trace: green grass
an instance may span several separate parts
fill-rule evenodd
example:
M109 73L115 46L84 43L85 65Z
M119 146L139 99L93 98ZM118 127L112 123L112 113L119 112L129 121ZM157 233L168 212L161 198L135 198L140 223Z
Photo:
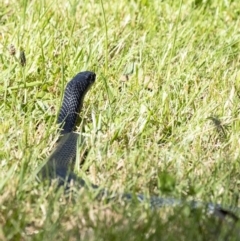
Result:
M82 114L83 124L78 128L86 134L89 152L84 164L76 167L76 172L88 181L117 192L143 193L189 200L193 199L233 206L239 206L239 144L240 122L239 104L240 78L240 31L240 2L231 0L165 1L156 0L88 1L67 0L49 1L2 1L0 8L0 160L0 240L194 240L240 240L239 225L232 227L231 223L223 222L198 210L193 213L187 207L165 208L154 212L144 205L134 205L117 202L108 204L94 200L94 195L86 190L81 190L74 199L35 181L35 175L52 150L57 138L56 118L66 83L77 73L83 70L91 70L97 73L97 80L85 100ZM26 65L22 66L19 62L20 49L25 51ZM8 48L11 44L16 48L16 56L11 55Z

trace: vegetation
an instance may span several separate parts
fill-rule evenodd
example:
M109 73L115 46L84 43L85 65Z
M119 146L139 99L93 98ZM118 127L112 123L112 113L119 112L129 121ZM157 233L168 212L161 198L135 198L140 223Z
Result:
M141 0L106 1L100 0L61 0L53 1L3 0L0 7L0 114L0 166L0 240L171 240L240 240L239 223L234 226L232 221L222 221L200 209L193 211L187 206L162 208L158 210L150 210L147 204L124 203L120 200L108 203L94 199L94 192L84 189L66 197L62 192L37 181L36 174L53 149L58 137L56 119L66 83L77 73L83 70L91 70L97 73L97 81L86 97L81 115L82 121L77 130L86 135L88 154L80 167L78 159L75 171L86 180L119 193L125 192L140 193L187 200L200 200L206 202L220 203L225 206L239 206L239 183L240 83L240 31L240 2L232 0L195 0L179 1Z

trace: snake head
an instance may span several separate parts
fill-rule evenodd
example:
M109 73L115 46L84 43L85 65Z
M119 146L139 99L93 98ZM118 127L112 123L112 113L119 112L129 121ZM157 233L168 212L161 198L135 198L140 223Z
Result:
M64 94L64 96L61 109L60 110L58 118L58 123L63 125L62 126L62 134L70 132L75 128L76 123L78 115L81 110L84 98L86 94L94 82L96 78L96 74L93 72L88 71L84 71L77 74L67 85Z
M88 71L84 71L79 73L67 84L64 96L69 94L78 99L75 100L81 99L83 102L83 98L94 82L96 78L96 74L93 72Z

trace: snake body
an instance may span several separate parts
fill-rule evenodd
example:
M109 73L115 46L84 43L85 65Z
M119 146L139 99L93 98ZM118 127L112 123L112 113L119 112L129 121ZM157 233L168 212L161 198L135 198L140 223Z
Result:
M56 148L50 156L47 162L40 171L39 176L42 178L50 180L57 178L60 186L66 183L70 183L72 180L77 183L77 182L84 186L85 183L82 179L76 176L73 172L73 168L75 163L77 143L79 135L73 132L76 124L79 113L82 107L83 101L86 94L94 82L96 77L95 73L88 71L77 73L77 75L67 84L64 94L63 102L59 114L57 123L61 126L61 135L58 141Z
M77 176L73 171L76 155L76 151L79 135L73 132L76 124L79 113L81 110L84 98L86 94L94 82L96 77L95 73L88 71L77 73L77 75L67 84L64 94L63 102L58 117L58 122L61 126L61 135L58 141L56 148L50 156L47 162L40 171L39 176L50 181L57 178L59 186L65 185L66 186L73 181L75 185L85 186L85 181ZM99 196L103 197L109 201L119 197L127 201L136 200L143 202L148 202L152 208L159 208L165 206L179 206L186 203L180 200L172 198L163 198L156 196L147 197L141 194L133 195L128 193L111 195L107 190L101 189ZM210 203L204 203L196 201L188 202L191 208L205 207L209 212L214 214L221 218L229 215L236 220L238 218L231 211L222 207L222 206ZM98 189L97 185L92 184L92 188ZM235 209L239 211L239 207Z

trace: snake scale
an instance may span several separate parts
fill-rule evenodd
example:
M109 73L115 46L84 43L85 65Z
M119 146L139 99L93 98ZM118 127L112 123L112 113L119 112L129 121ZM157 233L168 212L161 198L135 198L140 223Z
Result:
M58 186L65 185L66 188L71 182L81 187L86 186L85 181L76 175L73 171L76 155L79 134L73 132L76 124L79 113L82 107L84 98L86 94L95 81L96 77L95 73L89 71L85 71L77 74L67 85L65 90L62 104L57 121L61 126L61 134L56 147L46 163L40 171L38 176L42 178L50 181L54 179L58 179ZM127 193L122 194L114 194L123 199L129 201L137 199L140 202L148 202L152 208L160 208L166 206L180 206L186 202L172 198L163 198L156 196L146 197L140 194L135 195ZM228 216L232 217L235 221L239 219L232 211L232 209L224 209L221 205L209 203L204 203L196 201L186 203L193 209L200 207L205 207L207 211L221 218ZM114 195L110 195L107 190L102 190L100 197L104 196L108 200L114 199ZM97 185L91 184L92 188L98 189ZM239 211L239 207L235 209Z

